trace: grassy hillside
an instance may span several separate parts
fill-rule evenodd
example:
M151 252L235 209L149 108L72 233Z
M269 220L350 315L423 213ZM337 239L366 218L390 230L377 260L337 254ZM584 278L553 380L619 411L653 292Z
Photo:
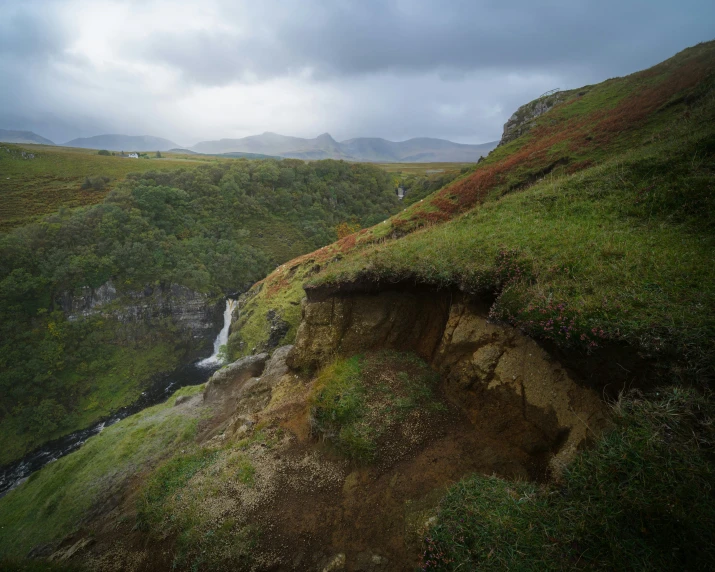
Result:
M0 233L30 223L61 208L70 208L95 204L102 202L107 193L130 173L138 173L154 170L173 170L201 165L208 161L219 161L214 157L180 157L172 156L159 159L150 155L150 159L130 159L117 156L101 156L94 150L38 145L13 145L0 143ZM81 188L87 177L108 177L109 181L102 190Z
M149 408L109 427L88 441L79 451L52 464L32 476L27 483L1 499L2 505L0 527L5 530L12 530L12 534L0 533L0 569L3 559L25 557L30 548L38 544L44 544L62 537L76 528L88 510L104 499L109 491L118 490L126 480L138 472L145 471L175 447L191 447L201 419L194 410L181 411L174 407L177 397L197 394L204 386L193 386L180 389L166 403Z
M243 320L232 336L246 338L250 347L260 345L265 329L258 316L270 309L298 317L292 309L303 294L299 285L326 286L362 279L389 282L408 279L497 297L491 315L565 348L592 353L615 344L627 343L645 356L667 361L673 373L706 382L715 370L713 341L715 332L714 218L715 192L715 42L688 49L654 68L567 93L562 103L536 120L528 133L495 151L471 171L389 220L284 265L252 289Z

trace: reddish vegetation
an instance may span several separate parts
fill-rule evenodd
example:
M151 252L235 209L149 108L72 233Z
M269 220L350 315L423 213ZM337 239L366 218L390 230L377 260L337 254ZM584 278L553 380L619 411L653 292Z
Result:
M568 142L568 153L580 155L603 147L615 138L642 124L656 111L669 103L676 95L694 87L712 71L707 57L701 57L669 71L667 63L652 70L633 75L630 81L634 84L645 79L664 76L662 80L648 87L633 86L635 93L627 96L613 109L596 111L584 116L578 116L559 121L559 113L579 100L574 99L555 108L551 115L557 121L535 127L531 132L529 141L520 149L494 164L478 168L470 177L461 180L439 191L430 203L437 211L427 212L423 209L413 210L407 219L396 219L393 224L398 228L405 227L408 223L439 222L447 220L480 202L497 186L507 182L507 177L519 168L533 174L526 176L525 184L536 173L550 170L549 166L561 159L566 159L564 154L557 155L550 151L560 143ZM569 165L567 172L572 173L593 165L592 159L585 159Z
M575 114L571 117L565 117L570 107L581 100L575 97L559 105L549 113L550 121L534 127L522 147L495 163L480 165L473 174L444 188L423 203L418 203L390 220L391 229L403 234L421 227L444 222L482 202L493 191L501 185L505 192L527 186L560 165L565 165L564 171L570 174L591 167L599 161L596 157L587 157L609 146L615 150L614 139L623 137L623 146L628 143L625 137L636 128L641 126L659 110L682 100L687 92L712 73L711 55L706 51L695 55L688 61L675 64L668 62L621 80L631 92L624 97L611 109L602 109L583 115ZM371 229L362 229L357 233L345 237L336 243L309 254L297 258L290 262L291 268L306 263L322 264L335 256L375 242ZM287 285L284 272L276 271L264 280L269 296Z

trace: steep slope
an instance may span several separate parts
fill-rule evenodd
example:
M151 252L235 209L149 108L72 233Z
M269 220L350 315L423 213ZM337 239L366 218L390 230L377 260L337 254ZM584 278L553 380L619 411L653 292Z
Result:
M59 212L0 236L0 391L4 397L0 406L0 466L15 460L42 443L82 428L136 399L153 375L171 370L183 361L194 361L215 336L214 310L226 293L242 292L281 262L336 239L336 226L347 221L369 226L398 210L390 175L375 166L326 160L307 163L294 159L253 161L225 159L185 170L177 160L174 170L134 174L117 183L107 195L99 194L99 204ZM123 166L136 161L93 154L101 167L111 162ZM38 167L57 166L57 154L46 158L44 152ZM165 158L138 162L162 165ZM8 153L1 152L0 161L7 161Z
M63 144L65 147L73 147L95 149L104 149L112 151L137 151L141 152L154 151L167 151L171 149L180 147L175 143L163 138L151 136L132 136L117 134L106 134L91 137L74 139Z
M55 145L53 142L31 131L21 131L0 129L0 142L14 143L19 144L32 144L51 145Z
M605 362L615 347L631 347L653 363L663 360L667 371L704 380L713 374L714 350L701 342L713 334L715 300L713 268L713 134L713 80L715 44L711 42L688 49L652 69L566 93L562 102L534 120L527 133L500 147L465 176L381 224L286 264L250 290L243 314L232 335L231 349L239 356L239 340L247 347L261 347L269 337L263 316L269 308L292 324L301 317L294 309L303 294L302 285L307 278L311 287L347 288L352 283L387 283L406 279L477 293L486 293L493 299L491 315L523 328L536 337ZM637 368L632 375L648 377L660 369Z

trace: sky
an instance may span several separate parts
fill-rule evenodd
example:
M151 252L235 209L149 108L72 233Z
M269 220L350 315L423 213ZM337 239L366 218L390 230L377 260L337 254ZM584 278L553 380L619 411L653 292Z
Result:
M360 137L383 137L394 141L417 137L438 137L464 143L479 143L499 139L506 119L521 105L554 88L571 89L647 68L692 45L715 38L715 2L711 0L409 0L91 0L0 0L0 128L31 130L60 144L76 137L110 133L161 136L185 146L207 139L235 138L269 131L310 138L327 131L338 140Z

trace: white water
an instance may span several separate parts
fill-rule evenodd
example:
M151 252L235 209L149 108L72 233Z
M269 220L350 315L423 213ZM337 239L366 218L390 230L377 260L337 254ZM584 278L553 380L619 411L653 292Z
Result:
M227 299L224 314L224 323L222 328L214 342L214 350L211 356L202 360L196 364L200 367L214 367L218 365L223 365L219 357L219 352L222 346L226 344L228 340L229 330L231 323L232 315L233 311L236 306L237 301L232 299Z

